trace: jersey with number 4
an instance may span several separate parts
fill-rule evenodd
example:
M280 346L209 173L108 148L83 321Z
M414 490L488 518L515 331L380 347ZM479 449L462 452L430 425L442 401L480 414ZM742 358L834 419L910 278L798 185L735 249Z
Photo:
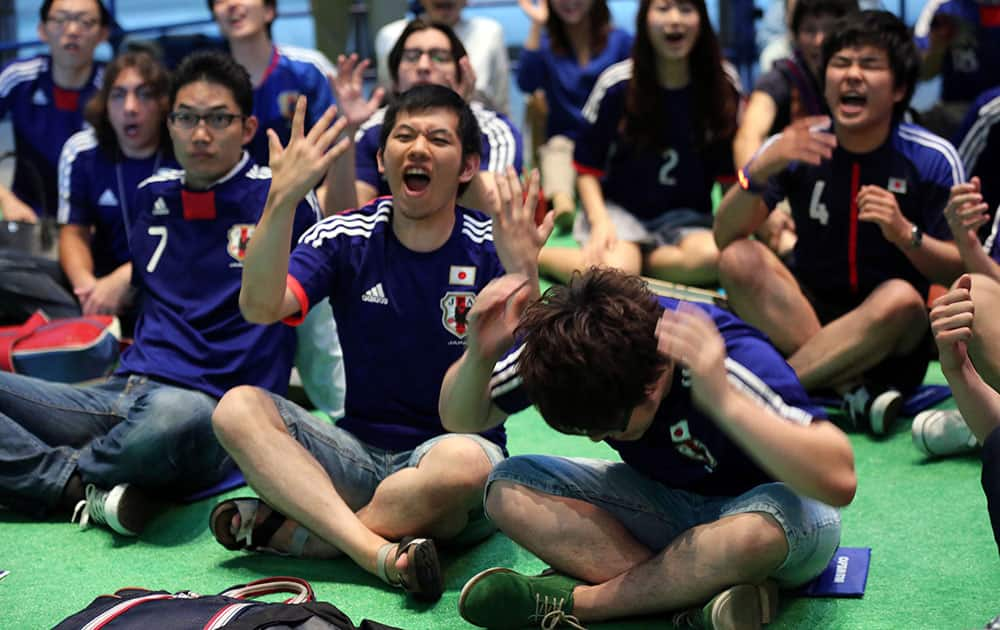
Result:
M610 66L600 75L583 109L583 116L586 122L575 145L574 162L578 173L593 175L600 179L605 198L619 205L642 221L650 221L673 209L690 209L712 215L711 190L716 180L731 177L734 171L730 139L697 149L693 129L693 93L690 88L661 90L667 108L661 113L669 122L664 128L664 137L651 140L657 148L640 147L626 139L621 131L627 95L633 72L633 61L629 59Z
M183 170L164 171L142 182L135 197L138 210L130 241L133 258L133 283L143 290L133 345L123 354L118 374L142 374L219 397L233 387L244 384L260 386L276 393L286 392L296 345L294 331L279 323L268 326L252 324L243 319L238 302L247 245L262 212L271 182L270 169L255 165L246 153L235 168L205 191L190 191L183 183ZM293 237L300 235L320 217L313 194L296 208Z
M771 210L787 195L798 234L794 266L796 276L809 287L844 296L866 296L882 283L893 278L905 279L926 296L929 282L899 248L884 237L877 222L859 220L857 197L862 186L874 185L893 193L903 216L927 234L943 241L952 238L943 213L952 185L965 181L963 167L953 146L945 140L915 125L903 123L893 126L885 143L867 154L854 154L840 147L834 150L833 157L816 166L796 162L769 180L764 199Z
M347 388L344 417L337 424L370 445L391 450L408 450L444 432L438 412L438 399L445 371L465 350L468 314L478 293L488 282L504 273L493 244L491 220L481 213L456 206L453 232L443 245L432 252L412 252L397 239L392 228L392 197L381 197L359 209L328 217L305 233L294 250L289 265L289 286L298 298L303 313L325 297L329 297L342 344ZM502 426L482 434L502 446L506 441Z

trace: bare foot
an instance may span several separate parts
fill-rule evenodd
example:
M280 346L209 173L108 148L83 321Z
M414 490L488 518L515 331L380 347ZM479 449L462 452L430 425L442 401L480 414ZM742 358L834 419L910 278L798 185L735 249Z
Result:
M255 544L263 544L279 552L287 552L292 545L292 541L296 530L300 527L295 521L286 518L284 522L274 534L269 541L255 541ZM331 559L339 556L343 553L338 549L315 536L310 533L303 548L301 557L321 559ZM261 523L274 511L267 504L261 503L256 513L255 526ZM230 533L235 537L239 531L241 520L238 511L232 518L230 526Z

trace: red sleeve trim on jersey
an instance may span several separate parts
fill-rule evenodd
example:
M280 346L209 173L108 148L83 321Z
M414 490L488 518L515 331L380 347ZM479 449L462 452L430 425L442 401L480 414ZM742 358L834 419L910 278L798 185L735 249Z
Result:
M310 306L308 297L303 287L295 277L289 274L286 280L286 286L294 295L300 306L299 312L283 319L282 322L290 326L298 326L304 321Z
M591 175L598 178L602 178L605 174L603 170L585 165L575 161L573 163L574 168L579 175Z

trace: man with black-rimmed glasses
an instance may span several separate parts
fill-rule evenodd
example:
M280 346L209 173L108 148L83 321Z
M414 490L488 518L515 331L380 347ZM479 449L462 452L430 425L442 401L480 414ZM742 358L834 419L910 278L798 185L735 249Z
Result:
M98 0L45 0L40 7L39 38L49 46L48 54L13 61L0 72L0 120L9 114L15 138L16 161L13 181L10 189L0 184L0 219L33 223L42 215L55 215L57 203L56 169L63 144L73 134L84 127L83 107L100 85L103 65L94 61L94 49L107 38L111 20L110 14Z

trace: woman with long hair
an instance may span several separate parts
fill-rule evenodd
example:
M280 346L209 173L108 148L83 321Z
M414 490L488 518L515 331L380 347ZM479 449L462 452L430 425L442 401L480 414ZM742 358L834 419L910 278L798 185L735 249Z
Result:
M146 51L131 51L119 55L106 67L102 87L87 104L84 117L92 126L72 136L64 145L60 159L58 219L60 225L59 260L84 314L105 313L122 315L129 311L131 267L128 239L136 208L134 202L138 184L164 167L175 167L165 124L168 107L169 76L162 64Z
M518 0L521 8L531 21L531 27L519 60L517 84L524 93L542 93L532 98L531 102L546 109L543 134L536 139L544 195L555 213L557 225L571 227L575 206L575 174L572 163L574 144L581 128L585 126L582 109L599 75L611 65L629 57L633 38L625 31L612 25L610 12L606 0Z
M703 0L641 0L636 19L636 37L631 58L609 67L598 79L582 113L589 124L574 147L578 190L585 213L576 220L573 233L583 249L545 248L539 261L543 272L564 280L575 270L595 265L616 267L631 273L643 273L670 281L699 285L713 284L717 278L718 251L713 241L711 190L716 180L733 176L732 144L741 100L734 69L724 61Z

